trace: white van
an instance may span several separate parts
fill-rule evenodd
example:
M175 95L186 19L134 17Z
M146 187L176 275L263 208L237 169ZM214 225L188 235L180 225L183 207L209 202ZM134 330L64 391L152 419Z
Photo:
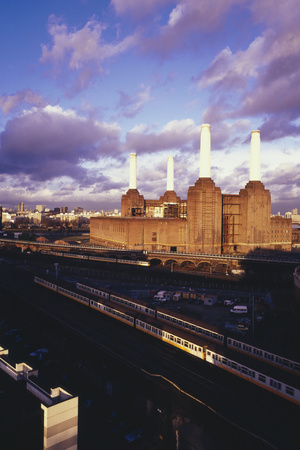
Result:
M246 306L241 305L238 305L234 306L231 310L230 308L230 312L235 313L241 314L244 313L248 313L248 307Z

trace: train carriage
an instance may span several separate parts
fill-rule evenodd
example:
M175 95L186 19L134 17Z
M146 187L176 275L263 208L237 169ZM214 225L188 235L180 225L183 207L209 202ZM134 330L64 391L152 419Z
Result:
M35 275L34 280L35 283L48 288L49 289L57 292L57 285L51 282L36 276Z
M227 337L227 347L258 359L280 368L291 372L295 374L300 375L300 363L284 357L275 354L271 352L264 349L259 348L248 343L240 341L231 337Z
M224 341L225 339L224 334L220 332L220 330L212 325L209 325L198 320L194 318L188 317L166 309L158 308L156 314L157 320L159 320L176 326L200 336L206 339L208 339L221 345L224 345Z
M147 302L140 300L136 300L126 296L117 295L109 290L104 291L104 290L99 289L80 283L76 283L77 289L85 291L102 298L108 299L113 302L123 305L131 309L139 312L145 314L154 318L156 313L155 309L149 307Z
M151 308L149 308L147 303L142 301L143 300L134 300L124 296L119 296L111 294L110 296L110 300L117 303L122 304L141 313L148 315L154 318L156 313L155 309Z
M179 330L169 327L164 327L154 323L148 322L137 317L136 322L136 329L140 330L165 342L171 345L195 356L205 361L206 346L202 344L196 343L196 337L191 339L191 336L181 334Z
M218 367L240 377L276 394L290 401L299 405L300 403L300 390L287 382L283 381L282 378L278 379L275 374L271 376L270 371L266 365L262 366L258 369L252 367L248 367L249 361L242 361L237 358L233 360L224 355L210 349L206 350L206 362Z
M128 305L117 303L117 299L123 299L123 297L115 296L114 303L106 299L101 300L91 292L88 297L84 297L71 288L67 282L64 287L38 277L33 278L36 283L86 305L98 311L125 323L161 340L177 348L204 360L208 363L232 373L299 405L300 405L299 376L285 371L280 367L270 366L269 361L261 361L255 358L249 358L250 352L236 352L236 345L231 340L232 349L223 345L222 335L218 336L218 329L206 324L172 312L159 308L159 314L168 314L168 319L159 321L139 311L130 311ZM211 339L210 343L207 339Z
M110 296L110 293L101 289L99 289L77 282L76 284L76 288L84 291L94 295L108 300Z
M57 292L61 294L87 306L89 306L90 302L89 298L81 295L75 292L70 290L63 287L58 286Z
M129 315L128 312L124 312L119 309L120 308L117 309L113 307L107 306L109 305L104 305L103 310L104 313L124 323L133 327L134 327L134 317Z

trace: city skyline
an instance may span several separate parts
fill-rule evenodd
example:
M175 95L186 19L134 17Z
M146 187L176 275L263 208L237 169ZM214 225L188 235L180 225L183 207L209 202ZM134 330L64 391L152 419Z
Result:
M299 114L300 42L298 1L290 0L281 5L273 0L216 0L212 3L198 0L111 1L75 0L24 3L19 1L3 4L0 32L2 62L0 100L0 203L4 207L14 207L21 201L30 208L40 203L50 207L68 205L72 208L79 205L88 210L120 209L121 196L129 188L129 159L131 151L137 154L137 189L147 198L158 198L166 191L168 155L174 156L174 190L183 198L199 176L200 127L202 123L211 123L212 150L211 154L212 178L224 193L236 194L249 180L251 130L261 130L261 180L272 195L272 214L300 208L299 141L300 127Z

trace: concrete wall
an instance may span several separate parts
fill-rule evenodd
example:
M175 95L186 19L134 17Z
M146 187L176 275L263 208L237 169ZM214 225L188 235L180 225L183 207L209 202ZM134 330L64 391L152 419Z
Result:
M44 442L43 446L44 450L48 449L55 450L77 450L78 420L78 397L74 398L71 398L61 403L55 404L49 407L42 404L41 407L44 412Z

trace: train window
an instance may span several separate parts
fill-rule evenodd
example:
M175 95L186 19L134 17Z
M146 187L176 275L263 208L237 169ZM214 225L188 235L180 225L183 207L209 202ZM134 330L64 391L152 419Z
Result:
M281 383L279 383L276 381L272 379L270 379L270 386L274 387L275 388L279 388L280 390L281 386Z
M289 361L285 359L282 359L282 364L287 367L291 366L290 365Z
M294 389L288 386L287 385L285 390L288 395L294 396Z
M222 362L225 366L226 364L227 366L228 362L226 358L222 358Z
M181 339L179 338L177 338L177 343L181 344L179 343L181 343Z
M296 363L294 363L294 368L296 371L300 371L300 365Z
M174 336L172 335L170 335L170 340L173 341L174 341Z
M241 372L244 374L248 374L248 369L247 368L242 366L241 368Z
M209 350L208 351L207 349L207 353L210 357L211 353Z
M231 363L231 367L236 370L238 370L238 367L236 363L232 362Z
M188 347L188 342L186 341L184 341L184 346L187 347Z
M277 356L276 355L275 361L280 364L282 363L282 359Z

